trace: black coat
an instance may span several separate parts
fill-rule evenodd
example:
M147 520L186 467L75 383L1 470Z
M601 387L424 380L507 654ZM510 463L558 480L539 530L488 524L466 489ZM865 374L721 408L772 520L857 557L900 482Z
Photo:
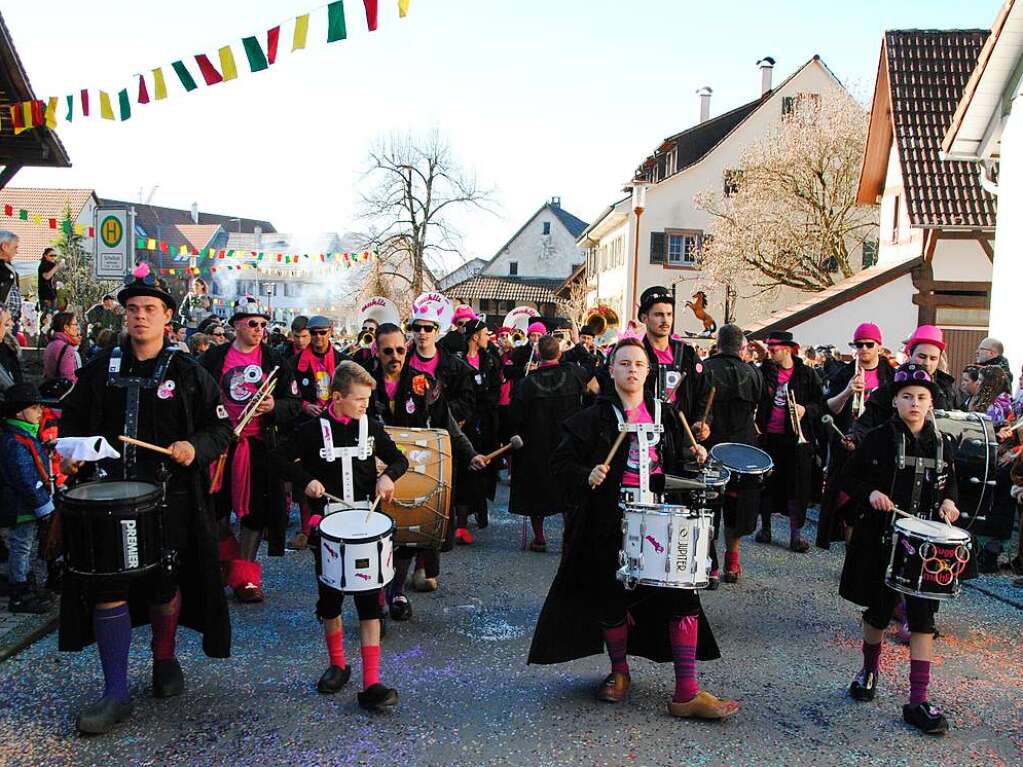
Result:
M694 347L673 336L669 340L669 347L673 353L673 362L670 366L660 364L649 338L644 335L643 344L650 368L644 386L648 394L666 401L664 394L665 376L671 371L677 371L681 376L681 380L676 389L674 403L674 407L685 415L691 425L701 419L709 396L709 385L703 373L705 368ZM605 396L611 396L615 387L605 363L598 376L601 392Z
M754 421L755 413L763 395L764 381L760 371L734 354L717 353L711 356L703 362L704 372L709 387L714 387L714 399L712 404L710 424L711 434L706 443L708 449L720 443L731 442L753 445L757 443Z
M899 470L896 461L898 435L904 435L906 443L906 455L934 459L939 444L932 426L929 421L916 439L896 415L893 419L868 433L844 467L840 480L842 488L850 497L853 534L847 548L840 584L840 593L843 598L863 606L868 606L879 589L885 588L884 581L891 550L887 534L894 515L873 509L869 503L869 495L876 490L886 494L902 510L929 519L938 519L937 510L945 499L957 500L953 444L949 435L943 435L942 448L945 465L943 473L927 470L918 508L914 510L911 503L915 469L909 466Z
M846 387L855 374L855 362L847 362L826 382L824 396L826 400L840 394ZM865 399L865 407L873 395L882 392L883 388L894 379L894 371L887 358L880 356L877 369L878 388L868 394ZM852 406L853 399L851 396L841 411L834 415L835 424L842 432L847 432L853 423ZM833 430L827 429L831 436L837 441L837 436ZM830 409L826 409L824 413L831 413ZM863 414L866 415L866 407Z
M626 465L628 449L619 449L611 463L610 474L596 490L589 488L588 478L593 466L603 463L619 431L612 405L624 411L618 396L600 397L596 404L568 419L563 426L564 436L552 458L553 473L574 503L566 517L562 560L538 620L530 650L529 663L552 664L604 653L604 644L596 593L592 586L594 572L616 571L622 542L622 515L619 505L619 490ZM647 601L630 612L636 624L629 629L628 652L660 663L673 660L667 631L670 617ZM660 415L664 429L658 445L662 464L668 472L681 468L684 439L677 417L671 408L665 407ZM697 657L702 660L717 659L720 654L710 626L700 608ZM653 397L647 396L647 409L654 414Z
M858 445L870 430L888 422L896 414L892 403L894 398L889 385L876 390L866 402L864 413L850 428L848 435ZM957 382L952 376L939 370L935 372L934 380L938 390L933 397L933 409L951 410L956 408L957 398Z
M203 633L203 650L209 657L228 657L230 649L230 624L218 558L216 524L209 507L209 466L230 443L231 425L220 403L219 387L209 374L185 354L174 354L163 380L175 382L172 398L159 398L157 389L143 389L140 400L138 439L164 446L183 439L193 444L197 455L189 467L180 466L154 454L139 449L135 477L153 481L160 463L171 469L164 522L165 538L177 549L179 558L178 577L181 593L181 623ZM62 402L61 436L103 436L121 452L123 448L117 437L124 433L125 389L106 385L112 350L106 350L79 369L76 385ZM60 650L80 650L94 641L87 583L69 573L63 579L59 644ZM129 343L122 347L121 375L151 375L156 361L136 363ZM129 596L133 626L150 622L146 595L133 590ZM122 460L107 459L98 463L114 479L123 477Z
M796 402L804 407L805 411L800 421L800 427L804 436L812 446L815 427L819 422L824 406L822 390L817 377L813 370L804 364L800 358L793 356L794 370L787 387L794 396ZM757 426L762 434L767 434L767 425L770 419L778 386L779 368L772 360L765 360L760 369L764 383L756 419ZM795 445L796 436L790 417L785 417L785 434L791 436ZM802 450L808 454L810 450Z
M462 353L455 355L464 365L468 372L467 384L472 393L473 405L471 412L462 425L463 430L478 453L489 453L498 446L498 406L501 384L501 359L489 349L481 349L478 354L479 370L470 365ZM497 482L497 465L493 464L482 471L462 472L456 482L457 502L471 504L485 498L494 499Z
M0 339L0 365L12 379L15 384L23 383L23 374L18 352L9 345L5 339Z
M441 347L437 347L436 354L439 358L436 377L443 386L448 405L454 418L461 423L468 420L474 411L476 402L472 379L474 372L465 362ZM406 366L409 366L417 354L413 344L407 353Z
M268 452L272 452L276 447L282 434L291 427L301 411L302 401L299 396L299 389L292 375L292 367L265 343L262 347L261 366L265 376L278 367L273 393L274 407L272 412L260 417L262 440ZM286 502L283 481L275 471L271 470L261 477L253 474L251 479L252 493L265 495L268 512L267 544L269 556L283 556L289 509ZM225 361L232 344L212 345L201 358L200 363L216 382L221 383ZM223 479L225 488L230 482L231 472L225 469ZM233 459L233 455L228 455L228 466ZM220 397L225 398L222 388Z
M596 376L602 361L599 351L589 352L582 343L578 343L562 355L561 360L564 363L570 363L579 367L583 373L583 380L588 382L591 379Z
M523 380L510 408L508 422L509 433L520 435L524 446L514 454L509 509L511 513L529 516L539 515L548 516L564 512L565 497L552 471L551 458L562 437L561 423L580 411L586 389L583 379L586 374L576 365L565 363L539 368Z

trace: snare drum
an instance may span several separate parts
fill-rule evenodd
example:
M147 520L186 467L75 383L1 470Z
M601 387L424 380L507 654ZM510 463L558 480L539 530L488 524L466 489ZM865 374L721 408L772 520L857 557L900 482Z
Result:
M384 429L409 460L409 470L396 482L393 501L381 503L381 509L395 520L396 528L394 539L397 545L440 550L445 543L450 517L453 463L450 436L446 430L390 427Z
M886 580L888 587L905 594L939 600L953 599L959 595L960 589L959 579L970 559L972 543L970 535L966 530L943 523L919 518L897 518L892 533L892 550Z
M710 547L713 519L709 511L677 505L630 504L623 506L623 542L617 576L629 589L639 584L696 590L708 586L711 568Z
M393 549L394 521L387 515L377 511L367 512L360 509L340 511L329 514L322 519L318 528L320 538L321 572L319 579L324 585L344 593L357 593L382 588L394 578Z
M163 558L162 509L162 489L157 485L149 482L128 480L101 480L76 486L58 495L57 500L61 516L62 539L68 570L73 573L87 576L140 575L158 566Z
M773 462L769 454L759 448L739 443L720 443L711 448L709 455L715 464L719 464L730 470L733 475L737 475L737 479L748 478L757 484L762 484L770 475L773 469Z

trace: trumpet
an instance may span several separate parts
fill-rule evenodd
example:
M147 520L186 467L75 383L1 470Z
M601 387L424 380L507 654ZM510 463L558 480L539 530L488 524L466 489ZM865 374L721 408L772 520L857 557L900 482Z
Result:
M800 421L796 407L797 404L793 393L790 389L787 393L787 399L790 418L793 430L797 436L797 444L802 445L808 443L802 431Z
M865 408L865 391L853 392L852 405L852 411L856 418L858 418L863 415ZM862 373L858 354L854 358L855 367L854 368L854 379Z
M276 366L270 373L260 388L252 397L240 416L238 423L232 433L233 440L239 440L244 429L256 414L257 408L272 394L280 367ZM219 490L229 451L225 450L217 459L211 484L211 493Z
M516 330L511 334L511 338L513 345L517 347L522 345L526 341L526 337L525 333L520 330Z
M359 334L357 341L360 348L369 348L374 343L375 335L372 330L366 330Z

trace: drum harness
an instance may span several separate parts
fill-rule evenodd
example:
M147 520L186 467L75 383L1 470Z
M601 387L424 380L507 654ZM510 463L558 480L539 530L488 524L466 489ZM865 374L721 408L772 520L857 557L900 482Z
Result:
M617 406L612 406L617 420L619 432L632 432L636 435L638 447L639 486L636 500L640 503L651 504L658 502L650 488L650 471L649 448L655 446L660 440L659 435L665 430L661 421L661 413L662 403L660 399L654 398L654 406L653 423L628 423Z
M906 455L906 436L900 432L896 444L896 468L901 471L911 466L914 471L912 492L909 511L913 515L920 516L919 511L920 501L926 470L932 468L935 472L935 478L945 470L945 463L943 457L943 436L934 423L936 446L934 459ZM893 476L890 494L894 494L895 481L897 477Z
M331 425L328 419L319 418L324 447L320 451L320 457L329 463L333 463L337 458L341 458L342 482L342 496L345 503L350 504L355 504L353 468L352 463L353 459L366 460L373 456L374 440L368 434L368 418L364 413L359 420L358 441L355 447L338 447L334 445Z

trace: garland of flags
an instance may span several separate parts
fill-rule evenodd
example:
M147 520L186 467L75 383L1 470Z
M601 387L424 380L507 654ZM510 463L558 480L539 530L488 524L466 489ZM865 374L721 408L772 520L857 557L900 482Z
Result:
M315 254L289 254L273 252L230 250L208 248L201 251L182 245L178 250L177 255L193 255L202 266L160 268L158 273L173 276L198 275L207 269L209 273L216 273L220 270L239 271L247 269L267 272L272 267L276 267L279 275L286 276L285 272L278 267L286 266L311 266L315 264L329 264L336 269L349 269L359 264L368 262L377 258L377 251L345 252L331 252ZM167 243L139 237L136 242L136 249L153 251ZM232 263L224 264L219 262L231 259L247 259L242 263ZM217 265L206 263L200 259L217 262ZM169 252L161 248L164 253Z
M30 222L38 226L46 226L53 231L61 227L57 218L33 212L22 208L16 208L6 203L3 207L3 215L9 218L15 218L24 222ZM93 237L94 233L93 227L75 223L64 222L64 231L69 234L72 227L75 235Z
M66 122L93 116L95 105L91 98L94 89L82 89L76 94L17 103L8 107L15 136L29 129L45 126L55 130L61 111ZM164 67L157 67L144 74L136 74L137 82L130 88L122 88L112 96L111 92L96 89L100 119L123 122L131 118L133 99L137 106L168 98L169 92ZM343 0L337 0L295 17L291 30L291 54L305 50L309 39L310 16L326 7L326 43L333 43L347 39L347 25ZM240 42L251 74L266 70L277 62L281 46L281 23L265 31L265 44L262 36L246 36ZM207 87L237 79L239 71L232 43L218 48L215 57L218 67L207 53L199 53L191 57L202 81ZM186 93L200 88L185 57L171 63L169 67ZM363 0L368 31L376 31L378 24L378 0ZM400 19L406 17L410 0L397 0Z

